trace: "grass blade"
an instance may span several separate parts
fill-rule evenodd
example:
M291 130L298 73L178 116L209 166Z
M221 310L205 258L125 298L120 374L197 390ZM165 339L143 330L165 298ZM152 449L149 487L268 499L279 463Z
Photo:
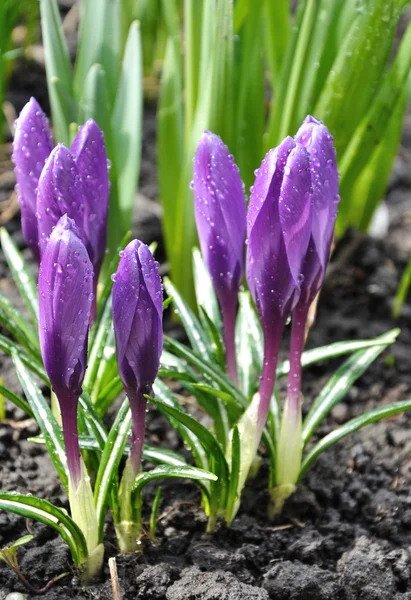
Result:
M186 303L180 294L168 278L164 278L164 285L169 296L173 298L173 303L175 307L175 312L179 317L183 325L193 350L200 355L205 357L212 358L209 349L208 341L200 324L197 318Z
M334 358L363 349L384 344L388 345L394 343L400 332L400 329L394 329L376 338L368 340L350 341L339 342L304 352L302 356L302 366L305 367L329 359ZM289 361L285 361L279 365L277 372L277 377L287 375L289 371Z
M376 359L389 344L385 344L364 350L358 351L348 358L343 364L332 376L318 395L304 421L302 435L304 447L321 423L335 406L344 398L354 383Z
M76 121L76 115L66 113L65 108L61 103L60 98L52 84L53 78L58 78L69 97L73 97L73 90L71 66L67 47L65 39L62 33L62 24L60 18L58 5L56 0L40 0L42 36L45 53L46 69L47 80L50 97L50 101L52 112L52 119L58 141L63 142L66 146L70 145L69 127L70 123Z
M411 259L410 259L402 276L396 295L392 311L393 318L397 318L400 316L403 305L411 285Z
M318 442L304 457L300 471L299 480L301 480L304 475L320 454L336 442L350 434L367 425L387 417L391 417L411 409L411 400L394 403L388 406L380 407L370 411L351 420L347 423L333 431Z
M21 297L30 313L34 324L37 326L38 316L38 301L37 286L25 260L8 233L5 228L0 228L0 238L3 251L10 270Z
M16 394L2 385L0 385L0 395L7 399L11 402L16 406L25 412L29 417L34 417L33 411L31 409L29 403L20 396Z
M2 324L15 338L19 342L26 348L29 353L33 353L40 361L40 352L38 334L34 332L34 330L31 325L6 297L0 294L0 321Z
M30 355L19 345L13 341L0 334L0 349L6 354L10 356L14 353L18 355L25 366L26 366L43 381L48 384L49 383L48 378L44 370L43 366L39 363L37 358Z
M216 475L208 471L203 470L199 468L187 465L175 467L168 465L161 465L147 472L142 472L137 475L135 483L133 487L133 493L136 494L140 493L143 487L148 483L159 479L172 478L181 478L204 481L205 480L212 481L216 481L217 479Z
M15 492L11 492L0 490L0 509L21 515L27 519L38 521L55 529L69 546L73 560L76 566L80 565L88 556L86 541L83 534L80 529L64 510L58 508L46 500L37 498L30 495L26 495Z
M33 413L44 437L47 449L51 459L56 468L63 485L67 491L68 480L67 460L64 445L63 436L62 432L53 415L50 408L44 398L37 386L30 373L25 367L23 363L17 355L13 352L13 360L19 381L27 398Z
M102 541L103 535L104 522L108 501L109 494L113 488L113 484L118 476L118 471L120 462L123 455L128 436L131 428L131 413L129 407L128 399L125 399L117 415L106 442L104 448L96 478L95 487L95 502L97 518L99 529L99 540Z
M114 253L125 232L129 229L133 211L140 168L142 129L143 88L142 83L142 64L140 34L138 22L133 22L130 28L121 68L121 72L112 114L113 151L116 157L116 163L118 182L118 207L111 207L109 231L110 251Z

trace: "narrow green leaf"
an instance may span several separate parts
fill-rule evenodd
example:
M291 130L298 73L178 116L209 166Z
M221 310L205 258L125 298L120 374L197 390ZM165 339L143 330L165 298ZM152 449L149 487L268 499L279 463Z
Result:
M14 352L18 355L24 364L35 374L46 383L48 384L48 379L43 367L38 361L37 357L30 354L18 344L6 337L0 334L0 350L11 357Z
M142 129L142 109L143 105L142 82L142 63L139 25L135 21L130 28L123 59L118 87L113 108L112 117L113 146L116 157L116 162L118 182L118 207L110 206L110 228L109 239L117 239L117 243L109 249L114 251L124 234L130 228L140 168ZM115 228L116 232L111 231Z
M83 390L82 395L79 400L79 416L82 416L83 418L87 433L93 436L101 448L103 448L107 439L107 432L102 420L90 398L85 390Z
M102 389L96 401L95 405L99 415L104 415L107 411L111 405L113 401L116 399L123 389L123 385L121 380L119 376L117 376L106 386Z
M234 402L230 402L227 406L219 396L212 392L217 391L213 388L207 388L203 390L196 386L185 383L183 385L190 395L195 396L199 404L214 421L215 435L225 453L229 439L229 432L232 425L238 418L241 413L241 409Z
M197 103L197 97L199 86L201 86L201 81L199 81L199 72L201 37L201 28L202 22L201 18L202 8L202 3L197 0L184 0L184 42L185 46L184 51L184 73L185 77L184 86L184 101L185 133L188 145L190 140L192 127Z
M167 44L162 73L157 114L157 140L158 174L160 197L163 209L163 224L168 258L173 262L175 233L176 211L175 213L176 192L179 188L184 156L184 136L181 61L180 48L177 28L177 34L170 35ZM175 4L172 0L163 0L164 8L168 10ZM174 16L170 15L169 20L174 23ZM173 25L169 26L174 29Z
M285 137L289 134L295 134L292 130L293 119L303 78L303 71L311 38L313 28L317 16L318 2L315 0L307 0L300 3L296 19L297 24L290 48L291 55L286 57L283 68L284 70L287 62L287 71L285 75L281 74L279 94L273 107L270 119L268 135L269 147L275 146Z
M369 227L376 209L384 196L402 135L404 118L409 96L409 83L397 101L390 119L386 125L385 131L379 144L368 161L362 172L353 183L349 200L345 200L347 216L346 223L362 231L367 231Z
M102 455L94 489L96 511L99 530L99 540L102 541L103 535L104 522L108 501L108 497L114 482L118 476L118 469L125 447L131 427L131 413L129 407L128 399L126 397L118 413L108 436Z
M218 331L222 331L221 315L217 298L211 278L203 259L200 250L195 246L192 251L193 255L193 264L194 282L197 305L200 309L202 307L215 326ZM202 320L203 326L205 326L203 313L200 311L200 319Z
M21 297L30 313L34 324L37 325L38 315L38 302L37 287L33 277L27 265L25 260L8 233L5 228L0 228L0 238L3 251L13 278L19 291Z
M169 478L184 478L184 479L216 481L218 476L208 471L203 470L199 468L187 465L175 467L167 465L162 465L146 472L142 472L137 475L135 483L133 487L133 493L136 494L140 493L143 487L148 483L155 480Z
M390 54L396 26L400 13L397 0L370 0L365 10L360 11L359 18L352 23L351 28L337 54L317 104L314 110L314 114L325 122L333 135L338 155L347 147L350 139L374 98L383 74L386 62Z
M171 466L178 466L185 465L187 462L183 456L171 450L159 448L148 445L144 445L143 450L143 460L157 464L167 464ZM79 438L80 448L83 450L96 452L101 454L105 448L92 436L82 435ZM45 440L42 434L27 439L29 441L41 445L45 445ZM128 457L130 450L130 444L126 443L122 457Z
M131 240L132 235L130 230L128 230L117 247L117 251L114 252L107 266L107 275L103 281L101 292L98 296L97 307L97 317L91 332L90 343L90 347L94 342L94 338L99 327L100 321L104 312L104 307L112 294L113 280L111 277L116 271L120 260L120 253L128 244Z
M258 383L261 372L262 362L263 345L262 330L253 306L249 292L240 292L239 297L239 308L236 325L236 340L237 362L238 371L240 386L243 393L248 399L257 391Z
M80 529L64 510L58 508L46 500L34 497L34 496L0 490L0 509L17 514L21 515L26 518L38 521L55 529L68 545L75 565L78 566L88 557L87 545L83 534Z
M302 439L305 446L316 430L321 423L335 406L342 400L349 391L353 384L377 358L389 344L382 345L358 351L348 358L337 370L332 376L316 398L312 406L303 423Z
M95 384L100 362L103 356L108 336L113 326L112 323L112 308L111 295L105 304L103 312L99 321L98 327L94 336L93 343L90 347L88 362L88 366L84 381L84 385L91 395L98 394L98 389L94 389Z
M161 489L160 485L157 489L156 494L154 500L152 504L152 508L150 516L150 525L149 530L151 538L155 540L157 523L159 509L161 497Z
M394 343L400 332L400 329L393 329L382 335L370 340L349 341L339 342L304 352L302 356L302 367L309 366L318 362L347 354L363 349L381 345ZM285 361L279 365L277 372L277 377L287 375L289 371L289 361Z
M13 353L13 360L18 378L29 403L36 420L44 436L47 449L64 487L67 489L68 483L67 461L62 432L53 415L50 408L44 398L37 386L32 376L16 353Z
M80 18L79 37L74 84L77 98L80 98L83 92L87 76L92 65L98 63L102 65L107 78L107 87L110 97L110 104L113 103L118 81L121 56L121 0L81 0L80 5Z
M168 294L173 297L173 303L175 307L175 312L180 319L194 351L200 355L205 357L212 358L209 350L208 341L201 326L199 321L173 284L168 278L163 278L164 285Z
M238 493L238 489L241 461L241 448L239 432L236 425L233 430L231 442L231 459L230 480L227 498L226 519L227 524L230 525L234 515L234 508L239 498Z
M353 210L350 201L345 202L345 198L350 198L353 184L361 174L368 161L383 140L396 105L403 95L411 70L411 23L409 23L401 42L399 49L377 93L373 93L372 102L366 105L370 107L355 130L339 164L341 174L340 191L343 200L340 206L337 224L337 232L341 233L348 224L350 209Z
M276 90L289 41L291 26L291 17L290 4L289 0L265 0L265 16L266 20L265 33L265 38L267 58L270 72L270 76L272 88Z
M54 87L51 83L53 78L58 78L62 86L67 90L67 94L73 97L72 77L70 61L68 52L66 42L62 33L62 27L57 0L40 0L42 36L46 62L46 73L49 90L53 124L55 128L58 141L62 142L69 147L69 124L76 120L74 115L65 113L65 109L62 105Z
M224 403L229 404L235 402L235 401L232 395L228 393L214 388L207 385L198 383L199 384L193 384L193 387L197 389L212 395L217 398L220 398Z
M336 442L350 434L367 425L387 417L391 417L411 409L411 400L394 403L388 406L380 407L372 410L351 420L347 423L333 431L318 442L305 456L302 462L299 478L300 481L304 475L320 454Z
M265 67L263 57L263 47L264 37L262 33L264 26L264 0L257 3L247 0L249 10L246 18L236 36L234 60L235 77L233 79L233 91L235 102L233 107L234 113L234 127L230 149L234 156L247 192L254 181L255 177L254 171L263 158L263 136L266 119L265 76ZM278 32L285 33L284 23L277 23ZM275 0L275 4L284 4L284 0ZM274 39L279 40L281 33Z
M183 424L179 419L175 419L171 414L167 413L166 415L174 429L178 432L181 437L190 449L197 465L204 469L208 470L209 463L207 454L197 435ZM181 412L181 409L170 390L164 383L157 379L153 387L155 395L162 403L171 407Z
M191 351L189 348L167 336L164 336L164 349L175 354L181 358L185 359L189 363L198 369L201 374L212 381L222 390L230 394L243 406L247 405L247 400L241 392L223 372L218 367L213 365L206 360L204 360Z
M101 64L96 63L91 65L86 77L79 102L79 122L84 123L90 118L94 119L103 131L105 144L107 150L107 154L112 163L111 170L113 167L113 161L115 161L115 157L113 149L113 144L111 122L106 74ZM113 176L110 169L110 177Z
M392 311L393 318L397 318L400 316L403 305L411 285L411 259L410 259L403 274L399 285L397 291Z
M35 354L40 360L40 353L38 335L34 330L29 321L23 317L23 316L7 298L0 293L0 321L2 324L15 338L19 342L31 353Z
M15 541L9 546L7 546L7 551L9 554L13 554L15 556L17 548L31 542L34 538L34 536L30 534L28 534L21 537ZM2 558L2 552L4 553L5 549L4 547L0 553L0 558Z
M205 450L209 455L214 457L216 464L220 465L221 469L221 474L226 481L228 474L228 467L220 445L212 434L204 426L182 410L164 403L160 398L148 398L151 403L162 413L178 421L195 434ZM219 477L221 476L217 473L216 473Z
M29 404L21 396L16 394L2 385L0 385L0 395L12 402L16 406L25 412L29 417L34 417L33 411L31 409Z
M222 333L217 328L207 313L201 305L200 308L200 314L202 317L202 321L205 333L209 339L207 346L211 349L213 357L218 366L225 371L226 367L225 350L222 337Z

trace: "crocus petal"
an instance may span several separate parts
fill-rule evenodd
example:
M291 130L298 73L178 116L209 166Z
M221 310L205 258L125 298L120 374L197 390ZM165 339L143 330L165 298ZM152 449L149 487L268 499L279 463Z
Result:
M93 288L93 269L86 249L79 236L79 230L73 220L65 215L58 222L50 236L49 242L43 253L38 280L39 298L39 333L41 350L45 368L53 388L59 398L79 395L86 368L87 341Z
M39 178L44 165L53 147L51 135L46 116L35 99L31 98L20 113L15 125L15 134L13 144L13 157L18 188L18 195L21 207L23 235L27 244L38 261L40 257L38 242L38 232L36 214L36 195Z
M106 246L109 185L107 159L103 133L95 121L90 119L81 127L71 146L71 152L83 181L87 201L84 206L84 230L86 247L94 267L97 282L98 275L105 254Z
M201 250L221 303L226 296L236 296L243 276L246 221L246 208L243 187L238 170L228 149L219 137L206 130L200 140L195 157L193 185L195 202L195 215Z
M325 125L309 115L297 133L296 140L305 146L310 156L313 187L312 232L309 251L303 271L304 279L303 287L306 293L311 289L311 295L315 296L321 286L328 261L340 197L338 193L339 189L336 155L333 139Z
M295 305L299 295L302 265L306 254L311 232L311 185L310 166L308 154L304 147L288 136L279 147L268 152L257 174L250 199L248 219L247 281L264 324L276 318L285 318Z
M153 383L158 372L163 341L162 326L162 287L157 265L148 247L138 240L134 240L125 249L119 263L113 288L113 320L116 342L116 349L120 375L128 393L134 394L138 391L150 392Z
M80 236L84 242L84 232L83 225L85 200L83 182L75 162L71 154L64 145L58 144L50 155L44 167L39 180L37 195L37 214L40 250L42 256L47 246L48 240L54 228L61 217L66 214L73 219L79 228Z

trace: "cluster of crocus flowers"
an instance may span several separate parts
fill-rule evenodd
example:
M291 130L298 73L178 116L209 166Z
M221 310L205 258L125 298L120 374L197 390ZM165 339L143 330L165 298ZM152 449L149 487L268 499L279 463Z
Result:
M97 282L106 249L109 185L107 159L103 133L92 118L80 127L70 149L59 143L53 148L52 138L46 117L35 99L31 98L22 111L17 121L13 146L13 152L19 199L21 207L22 230L26 242L39 262L46 248L51 234L61 216L66 215L74 220L79 229L79 235L86 248L93 266L94 278L94 299L91 318L94 319Z
M299 470L302 450L301 431L301 355L304 347L308 310L320 289L329 257L339 199L336 159L332 137L324 124L308 116L294 138L288 137L277 147L268 152L256 174L247 211L240 176L228 149L218 136L206 131L201 138L194 162L194 190L196 222L202 253L216 291L222 315L228 374L236 380L234 334L238 292L242 281L245 249L246 253L246 279L262 325L264 344L264 355L259 389L238 425L242 443L240 491L256 453L267 418L275 384L276 369L280 344L286 322L292 315L292 324L288 392L282 419L280 437L277 446L277 486L275 503L280 504L294 489Z
M80 454L78 436L77 413L87 361L87 348L89 328L95 317L97 280L105 253L109 186L106 154L103 133L92 119L80 128L70 150L60 143L53 148L52 138L45 115L33 97L22 111L17 121L13 150L24 237L34 256L40 263L38 286L39 294L39 335L41 352L46 372L59 405L66 451L69 486L69 498L72 516L84 533L89 553L88 570L92 574L100 569L104 549L98 544L96 515L90 481Z
M79 401L87 363L88 334L95 317L97 280L105 253L109 186L107 161L103 135L97 124L91 120L81 127L69 150L62 143L53 148L46 117L35 100L31 98L17 121L13 150L21 207L23 232L27 243L40 264L38 285L39 297L39 335L42 358L52 389L59 403L67 460L71 516L84 532L89 554L88 563L85 567L90 576L99 571L103 556L103 547L98 542L98 530L91 483L80 453L77 418ZM144 436L146 394L151 394L153 383L157 375L162 347L162 290L158 267L148 247L135 239L122 253L113 287L113 319L119 371L130 402L132 418L132 442L130 456L126 464L120 488L121 523L118 528L121 549L127 551L135 547L140 525L132 522L131 495L134 480L140 470Z

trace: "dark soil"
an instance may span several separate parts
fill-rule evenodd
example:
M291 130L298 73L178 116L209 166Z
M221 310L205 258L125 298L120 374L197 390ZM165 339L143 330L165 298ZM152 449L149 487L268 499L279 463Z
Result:
M143 554L116 557L123 600L266 600L411 600L411 414L406 415L365 428L324 453L306 476L299 490L289 501L281 519L275 523L267 521L266 465L245 493L242 507L230 530L221 524L213 535L205 535L206 518L199 507L199 494L195 485L175 481L164 484L156 544L147 539ZM319 431L321 436L344 421L371 408L411 397L411 304L409 299L398 323L390 315L393 298L407 258L411 255L411 163L408 152L411 136L407 128L403 148L396 163L387 199L390 227L384 241L350 234L338 244L321 298L317 322L308 341L310 348L341 340L372 337L399 325L402 331L398 341L361 378ZM0 548L24 534L29 526L36 539L18 551L21 570L37 588L64 571L70 574L43 596L49 600L90 599L100 600L113 598L107 567L100 582L86 589L80 587L65 544L48 528L11 514L0 513ZM38 428L19 410L7 406L7 421L0 424L0 488L34 493L64 507L68 504L45 450L26 441ZM154 109L146 109L145 142L135 230L146 242L159 237L159 211L155 178ZM335 360L305 370L304 389L307 407L341 360ZM153 411L149 416L147 438L178 450L182 445L165 421ZM13 591L25 592L12 571L0 562L0 600ZM0 289L18 301L0 256ZM6 385L19 389L8 360L2 358L1 372ZM107 558L116 554L112 532L108 524L106 548ZM8 225L19 245L23 245L17 218Z

